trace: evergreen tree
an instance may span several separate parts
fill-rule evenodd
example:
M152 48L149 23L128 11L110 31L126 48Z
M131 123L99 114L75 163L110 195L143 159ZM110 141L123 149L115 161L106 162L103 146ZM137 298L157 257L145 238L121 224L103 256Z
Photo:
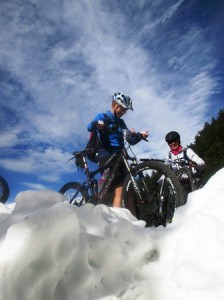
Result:
M209 178L213 175L220 169L224 167L224 110L220 109L217 119L212 118L211 124L205 123L204 127L197 135L193 144L189 146L200 156L205 160L206 164L206 168L202 174L202 184L206 183Z

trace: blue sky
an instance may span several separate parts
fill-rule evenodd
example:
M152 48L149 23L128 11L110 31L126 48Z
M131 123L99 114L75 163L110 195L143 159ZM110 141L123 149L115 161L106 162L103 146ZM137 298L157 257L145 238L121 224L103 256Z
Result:
M11 191L11 202L19 191L30 189L51 189L58 190L61 185L77 177L74 164L65 162L71 157L71 152L84 148L89 135L85 127L97 114L110 108L111 98L114 92L121 91L130 95L133 101L134 111L126 113L125 120L128 126L137 130L147 129L150 133L149 143L139 143L133 150L142 157L164 157L168 149L164 141L165 134L172 129L180 132L183 144L190 144L199 130L223 107L223 84L224 70L223 59L224 1L212 0L162 0L152 1L112 0L54 0L43 1L37 0L3 0L0 7L0 166L0 173L8 181Z

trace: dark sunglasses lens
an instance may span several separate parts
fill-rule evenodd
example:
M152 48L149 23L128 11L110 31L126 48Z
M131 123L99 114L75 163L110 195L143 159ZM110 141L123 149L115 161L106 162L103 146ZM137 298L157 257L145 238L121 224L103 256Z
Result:
M175 140L171 140L173 141L169 141L168 144L177 143L179 141Z

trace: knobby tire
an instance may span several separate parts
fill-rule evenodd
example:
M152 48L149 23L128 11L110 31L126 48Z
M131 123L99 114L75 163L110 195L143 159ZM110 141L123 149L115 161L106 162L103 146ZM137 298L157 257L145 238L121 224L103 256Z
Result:
M64 194L68 200L70 204L76 205L77 206L81 206L87 203L89 198L87 190L83 189L82 188L81 184L77 182L70 182L61 187L61 188L59 191L59 193Z
M4 178L0 176L0 202L4 204L7 202L10 192L9 187L7 183Z
M160 225L165 226L171 222L174 214L175 208L185 203L185 201L183 189L178 179L172 171L163 163L152 161L146 161L136 166L133 171L133 176L140 192L140 196L134 188L130 173L126 178L124 182L122 199L123 203L123 207L128 208L138 219L146 220L146 226L152 227L156 227Z

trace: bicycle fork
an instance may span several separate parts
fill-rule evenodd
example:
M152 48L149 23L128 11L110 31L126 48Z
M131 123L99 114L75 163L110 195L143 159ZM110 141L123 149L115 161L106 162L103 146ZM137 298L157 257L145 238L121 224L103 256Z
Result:
M142 197L140 189L132 173L132 169L131 169L129 164L128 163L128 162L124 157L123 160L129 173L130 177L134 190L134 191L137 195L139 200L140 200L140 203L143 203L144 201ZM143 181L144 183L144 180ZM146 189L146 186L145 187Z
M159 193L160 197L159 213L160 212L161 214L163 210L163 206L165 199L165 189L166 189L165 185L167 184L167 189L168 187L169 194L175 197L176 195L173 184L172 183L170 179L169 178L165 178L165 175L162 179L162 182Z

